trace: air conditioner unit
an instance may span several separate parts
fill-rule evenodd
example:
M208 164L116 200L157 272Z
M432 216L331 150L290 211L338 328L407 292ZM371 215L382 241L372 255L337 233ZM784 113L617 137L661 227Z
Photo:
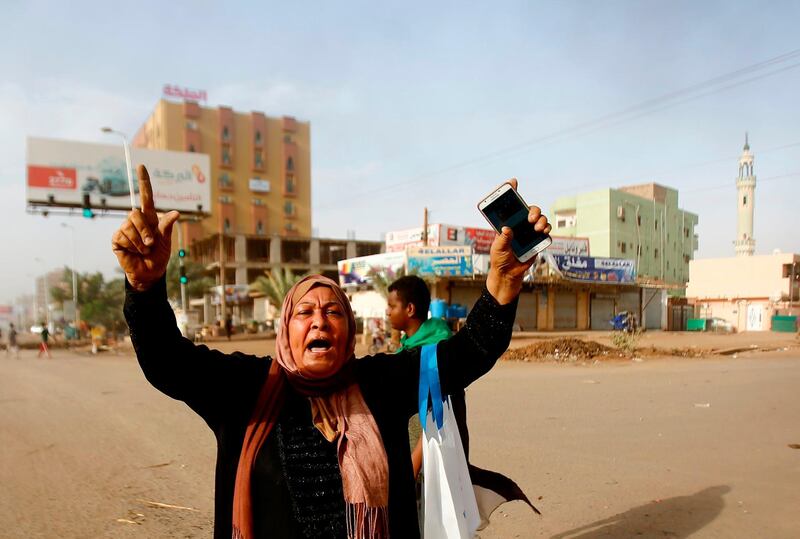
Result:
M624 220L625 218L625 208L622 206L618 206L617 209L617 217Z

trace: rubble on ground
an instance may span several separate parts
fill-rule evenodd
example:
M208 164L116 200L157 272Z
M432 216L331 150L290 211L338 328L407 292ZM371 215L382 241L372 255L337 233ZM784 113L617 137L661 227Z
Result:
M549 340L506 351L501 358L502 360L519 361L543 361L552 360L566 362L589 359L615 359L627 357L621 351L601 344L594 341L585 341L576 338L568 337Z
M570 362L589 360L621 360L633 359L640 362L642 357L679 357L686 358L705 357L714 352L698 348L661 348L653 346L637 347L630 353L618 348L610 347L594 341L587 341L572 337L551 339L506 351L500 360L534 362L547 361Z

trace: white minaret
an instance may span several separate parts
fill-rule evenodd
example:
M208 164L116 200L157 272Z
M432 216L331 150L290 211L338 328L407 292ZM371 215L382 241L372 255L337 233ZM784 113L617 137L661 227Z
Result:
M738 221L735 248L737 256L753 256L755 249L755 241L753 237L754 193L756 182L753 166L754 158L750 151L747 134L746 134L743 152L739 160L739 172L736 184L738 196L737 206L738 210Z

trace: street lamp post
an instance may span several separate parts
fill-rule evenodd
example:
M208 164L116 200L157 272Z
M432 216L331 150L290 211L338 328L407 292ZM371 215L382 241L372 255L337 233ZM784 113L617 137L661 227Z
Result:
M78 333L78 337L80 337L80 313L78 301L77 276L75 264L75 234L74 227L66 223L61 223L62 227L70 229L71 235L72 251L71 255L72 289L73 300L75 311L75 326Z
M42 278L43 280L44 293L45 305L45 322L49 331L50 321L50 310L49 287L48 276L46 268ZM42 258L36 257L35 261L45 266L45 262Z
M132 174L132 167L129 144L127 138L124 133L114 130L109 127L102 127L101 131L105 133L115 134L121 137L123 141L123 146L125 155L127 176L129 187L131 207L132 209L136 209L136 203L134 189L134 184Z

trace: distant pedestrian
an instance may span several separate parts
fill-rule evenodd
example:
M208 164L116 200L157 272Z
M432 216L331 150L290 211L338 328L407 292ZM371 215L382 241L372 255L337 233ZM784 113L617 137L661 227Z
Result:
M44 324L40 335L41 339L38 355L40 359L43 353L50 359L52 359L48 346L49 331L46 325Z
M231 316L227 316L225 320L225 329L227 337L227 338L230 342L231 339L232 329L233 327L232 320Z
M17 332L13 323L10 323L9 325L7 349L6 348L7 356L10 356L12 352L18 360L19 356L19 349L17 341Z

